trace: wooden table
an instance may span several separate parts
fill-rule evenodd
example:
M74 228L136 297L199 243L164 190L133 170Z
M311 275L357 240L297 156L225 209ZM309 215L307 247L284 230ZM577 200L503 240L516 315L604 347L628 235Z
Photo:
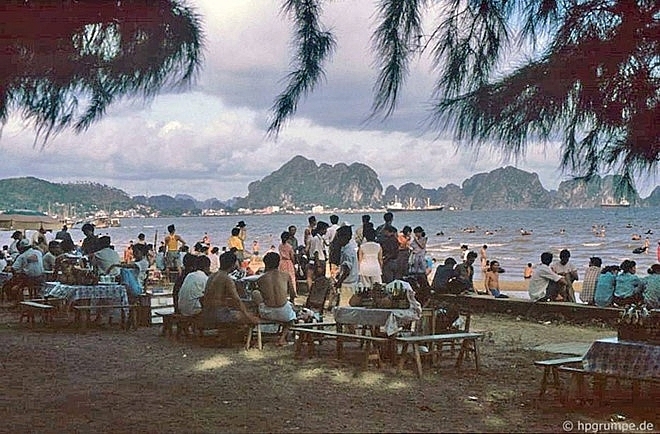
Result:
M620 380L628 380L632 382L632 393L633 401L639 393L640 382L660 383L660 346L641 342L622 341L614 337L601 339L594 342L583 358L581 367L559 366L558 371L570 373L577 384L579 398L584 398L584 376L590 376L594 378L594 391L600 403L602 400L608 377Z
M119 313L121 317L125 317L130 306L126 289L124 285L120 284L75 285L68 285L57 282L47 282L44 297L46 298L50 297L63 298L65 301L65 305L68 310L72 311L75 306L88 306L101 309L105 306L113 306L109 313Z

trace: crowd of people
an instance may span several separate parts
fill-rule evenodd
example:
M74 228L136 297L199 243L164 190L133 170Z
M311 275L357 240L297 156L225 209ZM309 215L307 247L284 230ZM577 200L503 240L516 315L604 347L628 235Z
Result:
M583 281L580 300L584 303L601 307L623 307L631 305L646 305L648 309L660 308L660 264L654 264L648 269L646 277L640 278L637 274L637 265L635 261L626 259L621 264L602 266L602 261L600 257L591 257ZM529 296L532 301L576 301L572 283L579 279L576 267L570 263L570 252L565 249L560 252L560 258L559 262L553 262L553 255L549 252L541 253L541 264L535 268L529 282Z
M84 257L98 275L104 275L125 283L124 273L129 269L141 286L147 281L148 270L174 276L175 309L183 315L201 315L206 322L254 322L258 317L244 305L245 297L255 300L259 316L285 323L296 319L293 307L299 281L306 281L309 289L319 277L331 279L335 289L330 298L330 306L346 306L354 293L378 284L387 284L395 280L411 279L437 293L481 294L499 298L508 298L500 289L499 275L504 272L498 260L488 260L488 246L484 244L477 253L463 244L461 258L448 257L437 266L427 253L427 235L421 226L396 228L393 214L389 211L382 216L383 222L376 227L369 214L362 216L360 225L340 224L338 215L331 215L328 223L310 215L299 242L297 226L291 225L281 232L279 246L271 245L262 258L257 240L247 249L247 223L240 221L231 229L225 246L213 246L207 232L191 248L172 224L167 227L167 234L157 247L146 242L144 233L138 234L136 242L131 241L121 256L113 247L109 236L96 236L94 225L87 223L81 228L85 238L75 245L65 225L49 242L44 231L39 231L28 241L20 230L13 233L11 246L4 246L0 260L1 269L13 272L11 287L36 286L43 282L44 274L58 269L58 261L67 256ZM601 306L622 306L633 303L645 303L651 307L660 307L660 264L653 265L644 279L637 276L635 261L627 260L619 265L602 266L601 258L593 257L583 279L581 302ZM551 252L543 252L540 265L526 264L523 277L529 282L528 293L532 301L577 301L572 283L579 279L577 268L570 262L570 252L564 248L555 262ZM237 277L258 273L258 293L238 295ZM483 275L483 293L475 289L474 280L476 259Z

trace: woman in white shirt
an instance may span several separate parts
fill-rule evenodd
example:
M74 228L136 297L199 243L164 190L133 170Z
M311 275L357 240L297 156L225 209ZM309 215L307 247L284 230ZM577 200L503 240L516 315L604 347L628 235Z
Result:
M360 282L369 288L373 287L373 283L382 283L382 266L383 262L381 245L375 242L376 236L376 232L371 222L364 224L363 234L364 240L358 250L358 258Z

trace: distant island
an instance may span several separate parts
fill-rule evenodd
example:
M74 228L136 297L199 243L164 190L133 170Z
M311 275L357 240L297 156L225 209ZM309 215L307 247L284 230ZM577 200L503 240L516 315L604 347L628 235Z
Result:
M0 209L26 208L39 210L64 218L104 214L120 217L147 216L219 215L235 213L309 212L313 209L370 210L397 207L423 208L427 206L446 210L536 209L551 208L590 208L602 206L620 206L649 207L660 206L660 187L656 187L648 198L640 198L637 194L617 195L617 177L612 175L603 177L595 176L590 181L570 180L561 182L557 190L546 190L540 182L538 175L509 166L472 176L460 185L451 184L433 189L427 189L418 184L407 183L398 187L391 185L384 189L375 171L367 165L359 163L330 165L317 163L302 156L296 156L263 179L249 183L247 196L223 200L212 198L201 201L185 194L129 197L123 190L96 183L54 183L33 177L13 178L0 180Z

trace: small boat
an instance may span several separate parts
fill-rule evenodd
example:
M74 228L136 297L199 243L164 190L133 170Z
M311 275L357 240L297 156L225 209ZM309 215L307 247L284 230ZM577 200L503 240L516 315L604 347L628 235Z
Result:
M622 197L619 201L615 201L612 197L608 197L610 198L607 198L602 201L600 206L606 208L607 208L630 207L630 203L627 199L623 198Z
M90 222L94 225L96 229L103 229L111 227L121 227L121 224L118 218L99 217L94 219Z

